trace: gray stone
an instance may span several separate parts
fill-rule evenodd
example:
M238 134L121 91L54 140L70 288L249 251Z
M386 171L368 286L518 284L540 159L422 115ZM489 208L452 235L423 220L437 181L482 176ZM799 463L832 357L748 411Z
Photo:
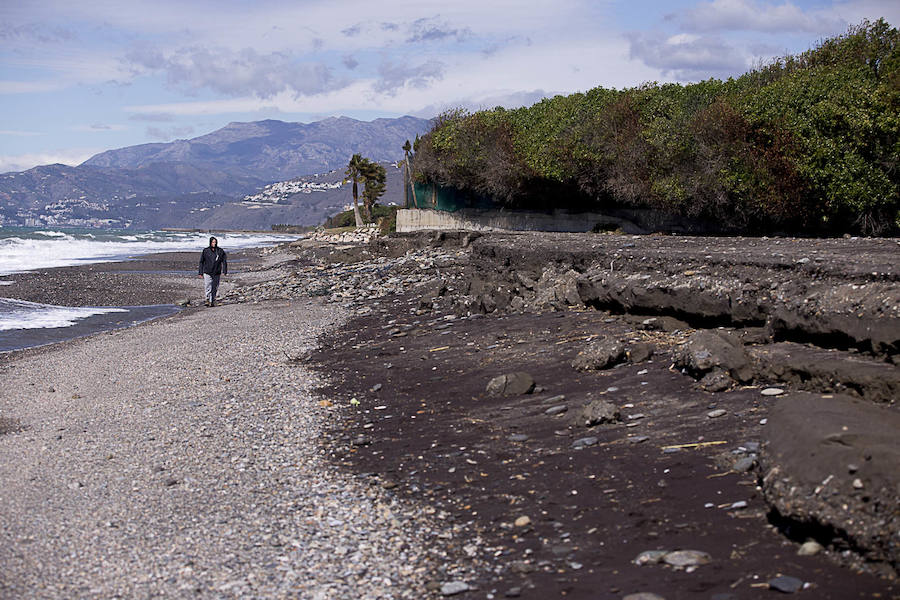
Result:
M175 301L175 305L182 307L187 307L191 305L191 303L190 299L182 298L184 299L179 299Z
M516 442L523 442L529 439L529 436L525 434L511 434L508 439L511 441Z
M636 593L629 594L623 597L623 600L665 600L664 597L654 593L648 592L640 592Z
M598 443L599 439L593 436L582 438L575 440L572 444L572 449L581 449L596 445Z
M621 420L621 415L619 409L612 403L603 399L597 399L592 401L583 408L578 419L579 424L589 427L605 423L614 423Z
M707 413L707 417L710 418L717 418L723 416L728 413L727 412L727 411L723 409L717 409Z
M752 369L748 357L741 346L737 344L732 340L711 331L696 331L688 339L676 352L675 365L696 377L701 377L715 369L720 369L736 380L747 383L752 377Z
M626 356L628 361L632 363L639 363L648 360L653 355L655 348L651 344L640 342L631 344L626 348Z
M557 415L564 413L568 410L567 405L559 405L548 408L544 412L545 414L550 416Z
M641 553L633 560L634 564L641 566L660 563L669 552L665 550L649 550Z
M505 597L512 598L517 598L521 596L522 588L520 587L512 587L504 593Z
M751 457L744 457L735 462L732 469L737 472L746 472L752 469L755 463L755 459Z
M768 584L771 589L784 593L794 593L803 588L803 581L797 578L789 576L780 576L769 580Z
M711 561L711 556L705 552L693 550L679 550L667 553L663 556L662 561L674 567L680 568L691 567L707 564Z
M797 554L800 556L810 556L815 555L821 552L825 548L815 540L807 540L798 550Z
M766 396L779 396L784 394L784 389L771 387L761 390L761 395Z
M626 357L626 349L625 345L622 341L612 338L605 338L593 342L587 345L576 357L572 363L573 368L580 371L602 370L616 365L624 361Z
M486 392L492 396L508 396L526 394L531 393L534 389L535 385L535 381L528 373L522 372L515 372L498 376L490 380L486 388Z
M731 388L736 382L722 369L715 369L703 376L698 385L704 390L715 393L725 391Z
M470 586L464 582L458 581L453 581L442 584L440 591L443 596L453 596L470 590Z

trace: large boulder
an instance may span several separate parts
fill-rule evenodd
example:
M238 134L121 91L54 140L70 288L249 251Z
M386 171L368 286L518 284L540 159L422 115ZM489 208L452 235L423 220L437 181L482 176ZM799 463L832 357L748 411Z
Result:
M623 341L613 338L602 338L587 345L575 358L572 363L573 368L580 371L600 370L609 368L626 360L626 346Z
M509 396L527 394L531 393L535 387L535 382L530 374L523 372L516 372L505 374L495 377L489 381L486 388L486 392L491 396Z
M718 370L724 371L732 378L741 382L749 382L753 376L753 370L749 359L741 345L735 341L711 331L697 331L691 335L685 343L676 351L675 362L676 367L683 369L696 378L703 378L706 374Z

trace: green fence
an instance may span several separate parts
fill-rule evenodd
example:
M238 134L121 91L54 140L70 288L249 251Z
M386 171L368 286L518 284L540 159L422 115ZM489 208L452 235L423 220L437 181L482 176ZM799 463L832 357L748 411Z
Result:
M464 193L454 188L447 187L431 184L414 183L412 187L408 183L405 187L406 193L406 208L432 209L453 212L465 208L480 208L487 209L498 208L497 203L488 198L475 196Z

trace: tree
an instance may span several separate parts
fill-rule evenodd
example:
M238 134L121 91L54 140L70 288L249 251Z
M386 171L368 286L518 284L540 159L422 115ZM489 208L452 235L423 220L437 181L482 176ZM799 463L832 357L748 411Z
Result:
M382 165L363 159L365 161L361 170L364 181L363 199L367 222L372 222L372 208L377 201L385 192L386 173L385 169Z
M414 184L412 178L410 164L410 155L413 148L408 138L403 146L403 149L405 154L406 178L406 182L409 187L412 194L414 205L417 209L418 207ZM403 202L407 202L405 198ZM418 142L418 135L417 140Z
M344 183L349 181L352 182L352 194L354 205L354 215L356 227L362 227L363 223L362 218L360 214L358 202L358 183L364 180L363 171L368 160L363 158L359 153L352 155L345 173Z

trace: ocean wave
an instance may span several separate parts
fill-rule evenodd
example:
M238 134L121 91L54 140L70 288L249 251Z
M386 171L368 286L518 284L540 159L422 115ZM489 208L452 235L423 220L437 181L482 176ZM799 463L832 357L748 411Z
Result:
M94 315L121 312L129 312L125 309L112 307L65 307L35 303L18 300L0 298L0 331L23 329L59 328L75 325L78 321Z
M200 251L208 245L209 234L193 232L150 232L132 235L119 232L86 233L67 234L63 237L51 236L45 231L25 233L16 232L8 237L0 237L0 276L49 268L122 260L136 256L164 252ZM292 240L298 237L272 234L216 234L220 246L227 251L243 248L262 246Z

